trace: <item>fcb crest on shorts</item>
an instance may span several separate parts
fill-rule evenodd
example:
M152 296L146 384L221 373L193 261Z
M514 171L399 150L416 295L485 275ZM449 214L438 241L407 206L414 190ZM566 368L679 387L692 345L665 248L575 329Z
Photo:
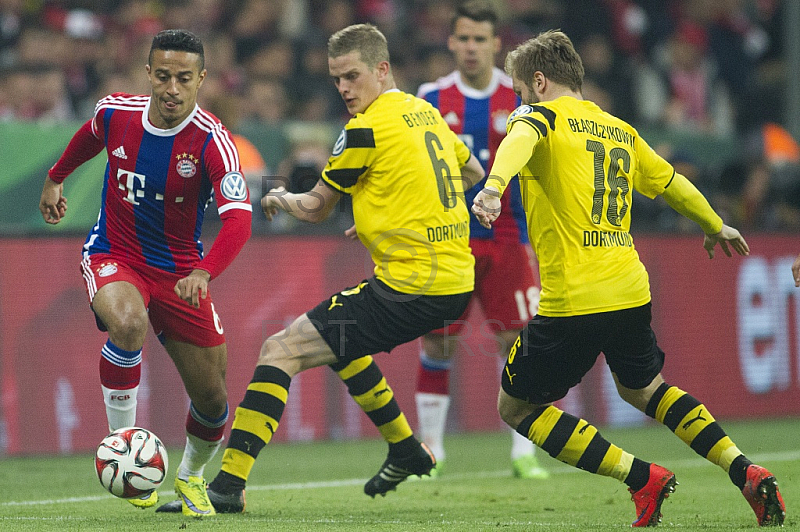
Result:
M179 175L185 178L191 178L197 173L197 164L200 160L191 154L182 153L176 155L176 159L178 159L176 170Z
M102 262L96 270L98 277L107 277L115 274L118 270L116 262Z

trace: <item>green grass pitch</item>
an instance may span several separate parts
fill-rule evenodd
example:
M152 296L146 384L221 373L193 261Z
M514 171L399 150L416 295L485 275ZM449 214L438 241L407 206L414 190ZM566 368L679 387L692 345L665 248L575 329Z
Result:
M510 435L506 433L447 435L447 467L437 480L407 482L383 498L373 500L363 494L362 486L384 460L386 447L380 440L269 445L261 454L251 476L247 494L247 512L242 515L221 515L200 521L177 514L157 514L152 510L140 510L104 492L96 479L90 454L56 457L0 457L0 530L125 531L155 531L168 530L304 531L311 530L356 531L598 531L627 529L634 518L634 506L624 485L615 480L575 470L539 452L540 459L552 473L550 481L519 480L511 478L509 458ZM643 459L656 462L675 471L680 486L664 504L661 528L684 531L703 530L745 530L757 528L754 514L723 471L700 458L661 425L600 430L606 438ZM800 529L800 423L799 419L784 419L721 423L747 457L771 470L776 475L788 510L784 530ZM180 449L170 450L170 475L160 491L162 502L174 498L171 482L180 459ZM219 466L219 456L207 467L206 475L212 479Z

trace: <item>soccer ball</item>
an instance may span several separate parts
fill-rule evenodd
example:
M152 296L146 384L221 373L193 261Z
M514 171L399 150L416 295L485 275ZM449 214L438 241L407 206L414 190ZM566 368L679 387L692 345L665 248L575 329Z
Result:
M113 431L101 441L96 451L95 458L96 471L102 486L115 496L126 499L143 497L156 490L164 480L168 467L168 458L166 449L158 437L148 430L137 427L127 427Z

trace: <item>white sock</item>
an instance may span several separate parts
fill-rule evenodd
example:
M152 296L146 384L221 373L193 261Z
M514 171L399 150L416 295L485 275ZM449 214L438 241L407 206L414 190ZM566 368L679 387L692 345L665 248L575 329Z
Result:
M536 447L533 442L524 437L516 431L512 430L512 440L511 459L515 460L523 456L529 456L535 454Z
M419 425L419 436L422 441L427 444L431 451L438 460L445 460L445 454L443 442L446 418L450 402L450 395L435 394L418 392L415 395Z
M106 411L109 430L112 431L122 428L135 426L136 422L136 417L137 397L139 386L124 390L109 389L101 385Z
M187 481L190 476L200 477L202 478L205 466L213 457L221 445L224 438L214 442L201 439L196 436L187 433L185 448L182 459L177 471L177 476L180 480Z

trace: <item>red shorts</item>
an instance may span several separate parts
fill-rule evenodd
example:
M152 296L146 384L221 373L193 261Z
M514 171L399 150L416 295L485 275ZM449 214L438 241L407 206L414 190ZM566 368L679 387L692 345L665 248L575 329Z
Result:
M209 293L206 299L200 299L200 307L196 309L178 297L174 291L174 286L185 274L172 273L147 266L138 266L133 268L120 259L108 254L93 254L81 261L81 270L85 282L90 304L98 290L107 284L119 281L129 282L137 288L143 298L153 330L162 342L167 338L201 347L212 347L225 343L223 328Z
M472 299L480 304L486 319L485 326L494 333L504 330L520 330L537 314L540 289L534 275L534 261L529 245L520 243L501 243L484 239L471 239L470 245L476 261L475 270L475 287ZM439 329L431 333L453 335L461 333L472 308L471 304L460 319L445 329Z

